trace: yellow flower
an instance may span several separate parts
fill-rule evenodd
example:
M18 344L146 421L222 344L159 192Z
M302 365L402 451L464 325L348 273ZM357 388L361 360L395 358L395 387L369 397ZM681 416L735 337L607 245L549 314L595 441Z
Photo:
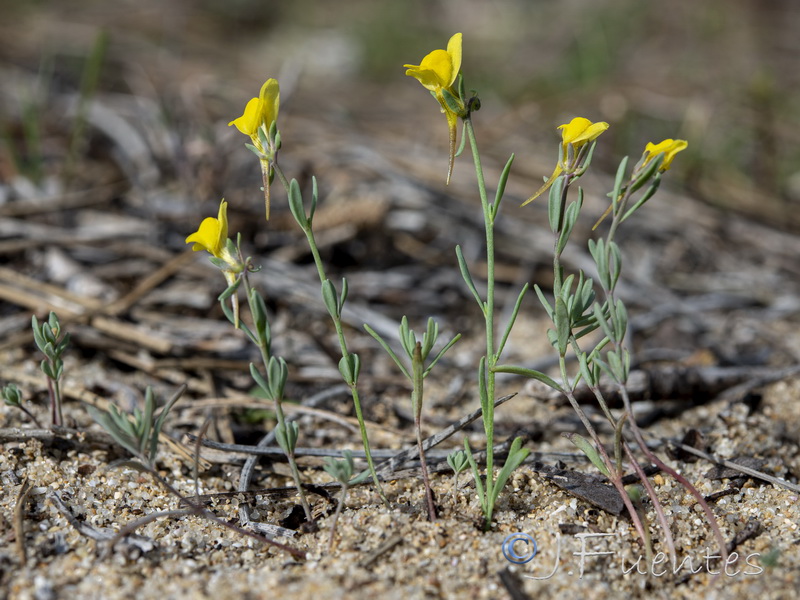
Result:
M664 158L662 163L659 168L660 173L669 169L674 158L677 153L687 148L688 142L684 140L666 139L657 144L648 143L645 150L645 159L642 167L648 164L653 158L664 152Z
M582 117L575 117L568 123L557 127L562 130L562 151L564 154L564 162L566 162L566 154L568 145L572 145L576 151L589 142L593 141L609 127L608 123L604 122L593 123L587 119Z
M242 116L228 123L229 126L235 125L239 131L249 136L260 160L264 185L266 219L269 220L270 212L270 183L272 172L272 166L278 147L272 148L273 140L269 140L270 147L266 149L258 132L263 129L266 138L269 139L269 131L278 116L280 95L279 84L275 79L270 78L262 85L259 96L248 101Z
M198 230L186 238L186 243L194 243L192 250L195 251L205 250L215 257L220 259L227 260L227 254L226 247L228 235L227 208L227 204L223 199L220 204L219 210L217 218L209 217L203 220Z
M449 40L447 50L439 49L433 51L424 57L420 65L407 64L403 66L407 68L406 75L416 77L423 86L437 94L437 99L443 88L453 92L452 87L455 82L460 69L462 56L462 33L456 33Z
M264 151L258 139L258 130L263 125L268 132L273 122L277 120L279 109L279 85L275 79L270 78L263 84L258 98L252 98L247 104L242 115L227 125L235 125L240 132L251 137L258 149Z
M453 168L456 148L457 120L459 115L450 108L445 100L444 94L445 90L457 99L459 94L453 87L460 71L462 58L462 33L455 33L448 42L447 49L436 49L424 57L419 65L405 64L406 75L414 77L427 89L432 92L439 102L448 122L450 141L449 164L447 182L449 184Z
M577 157L578 151L586 144L593 141L609 128L609 124L605 122L593 123L584 117L575 117L568 124L563 124L558 127L562 133L562 141L561 156L552 175L535 194L525 201L521 206L525 206L547 190L564 169L568 168L567 161L569 157L568 149L571 145L573 149L573 159Z
M202 221L197 231L186 238L185 243L193 243L192 251L207 250L213 257L223 260L228 266L220 268L229 287L235 284L239 273L241 273L244 267L231 253L227 248L228 238L227 203L223 199L220 204L217 218L209 217ZM234 317L234 326L239 329L239 303L237 298L235 294L231 298Z

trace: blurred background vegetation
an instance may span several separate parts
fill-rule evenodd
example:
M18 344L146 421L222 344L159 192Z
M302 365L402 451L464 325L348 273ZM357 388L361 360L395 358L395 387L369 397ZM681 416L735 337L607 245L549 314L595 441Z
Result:
M554 127L576 115L612 123L604 142L612 147L599 164L611 172L622 154L637 154L647 141L677 136L689 140L689 150L677 161L672 185L681 180L692 196L787 229L800 227L796 209L800 200L800 53L800 3L792 0L674 0L665 3L636 0L311 0L277 1L255 0L2 0L0 31L0 128L3 144L0 148L0 201L12 200L22 175L35 183L83 155L104 152L102 143L90 141L81 127L81 99L127 95L137 104L152 103L168 137L179 131L179 141L161 140L175 151L213 163L232 146L219 143L220 133L267 76L281 79L284 112L346 125L355 134L401 135L439 144L447 135L434 104L421 97L417 82L403 76L403 63L417 63L427 51L444 46L452 32L463 31L467 87L479 90L484 105L479 117L489 128L490 149L505 157L522 142L549 165L558 139ZM78 98L78 107L65 108L68 97ZM178 178L182 168L179 160L172 166Z

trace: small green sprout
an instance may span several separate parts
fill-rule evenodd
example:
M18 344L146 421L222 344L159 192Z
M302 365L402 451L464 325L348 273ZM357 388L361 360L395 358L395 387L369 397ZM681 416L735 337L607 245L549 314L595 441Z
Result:
M781 555L780 549L773 547L766 553L758 557L760 564L764 567L768 569L774 568L778 566Z
M455 503L455 496L458 490L458 482L459 474L469 466L469 461L465 450L455 449L447 457L447 461L454 473L452 489L453 498Z
M184 384L168 401L156 418L155 413L156 403L152 389L148 387L145 394L144 411L135 408L132 416L123 413L113 404L107 412L92 406L88 406L87 410L95 421L99 424L111 435L114 440L152 470L157 456L159 437L167 415L186 389Z
M354 464L352 453L349 449L343 452L344 459L336 459L332 457L325 458L324 470L342 485L342 490L339 502L337 506L331 526L327 551L329 554L332 550L337 523L346 501L347 494L350 486L357 484L369 477L370 471L365 471L353 480Z
M429 520L433 522L436 518L436 512L433 494L430 484L426 460L422 443L421 426L421 413L423 401L423 379L428 376L435 365L442 357L460 338L461 334L454 336L425 367L425 361L428 357L438 337L439 330L438 325L433 318L428 318L426 331L422 336L422 340L418 341L414 331L409 328L407 317L403 316L399 329L400 340L407 357L411 362L411 371L407 368L396 354L380 335L367 325L364 325L366 331L372 335L386 351L408 379L412 381L413 388L411 398L415 421L416 434L426 498Z
M6 405L18 408L26 414L34 423L40 429L41 425L34 415L22 404L22 397L21 392L15 384L11 383L2 388L2 395L4 402Z
M47 321L40 323L36 316L32 316L32 327L35 344L40 351L45 355L45 359L41 362L41 369L47 378L50 403L52 426L63 426L62 399L60 385L64 367L62 356L68 347L70 339L70 334L62 331L61 325L57 316L54 312L50 312Z

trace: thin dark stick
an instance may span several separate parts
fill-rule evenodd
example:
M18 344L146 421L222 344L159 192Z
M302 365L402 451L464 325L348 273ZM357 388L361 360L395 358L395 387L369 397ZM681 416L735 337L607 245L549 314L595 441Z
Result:
M27 477L23 482L17 495L14 511L14 531L16 539L16 546L20 559L22 565L24 566L27 560L24 531L24 515L27 499L32 487Z
M476 420L481 416L482 410L483 409L479 408L471 413L463 417L448 427L436 434L425 439L422 444L423 451L427 452L431 448L437 445ZM406 450L398 453L390 459L379 465L376 470L380 475L384 476L394 471L402 464L419 456L419 449L416 445ZM497 407L514 397L516 393L496 399L494 406Z
M297 533L292 530L268 523L255 522L250 519L250 506L243 503L239 508L239 516L242 524L272 535L291 538ZM247 493L259 455L251 455L245 462L240 473L238 491ZM313 407L332 397L350 390L347 386L340 385L325 390L311 397L303 404ZM275 438L275 430L264 436L255 447L262 450L272 444ZM291 415L286 420L292 420Z
M712 462L751 476L785 488L795 492L800 492L800 486L791 483L783 479L769 475L765 473L715 456L679 442L663 438L662 441L672 445L682 450Z
M252 445L230 444L207 439L202 439L202 447L233 453L249 454L279 458L285 457L283 450L277 446L270 446L261 448ZM296 456L313 457L327 457L344 458L344 451L336 449L297 447L295 451ZM550 457L565 460L585 462L587 459L585 454L577 452L532 452L531 458L541 459L545 457ZM395 449L375 449L371 450L373 457L387 459L395 457L399 451ZM426 452L426 458L434 459L438 462L444 462L450 451L446 450L432 450ZM350 450L354 458L365 458L364 450ZM184 439L192 443L196 442L197 436L190 434L185 434ZM439 435L438 433L426 439L432 440ZM423 448L428 447L425 440L423 440ZM0 441L2 441L2 431L0 428ZM476 457L481 453L475 453Z

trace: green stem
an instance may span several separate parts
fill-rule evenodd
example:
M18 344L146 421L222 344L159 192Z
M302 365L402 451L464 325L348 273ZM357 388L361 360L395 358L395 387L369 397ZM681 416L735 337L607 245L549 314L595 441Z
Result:
M563 282L563 268L560 261L561 253L559 250L559 241L563 227L564 217L566 210L566 206L571 178L568 172L561 176L564 177L564 184L561 192L558 229L555 235L554 246L554 256L553 263L554 281L553 285L554 297L560 296Z
M386 506L390 507L377 474L372 456L365 422L363 416L360 400L357 388L357 382L347 382L350 388L356 415L359 425L363 446L371 475L380 496ZM328 279L315 239L312 226L301 227L306 236L318 274L320 283L324 284ZM347 360L349 355L341 317L333 314L331 316L337 335L342 356ZM284 173L277 163L273 163L274 170L288 194L290 185Z
M423 447L423 442L421 432L421 412L423 400L423 385L424 377L423 373L424 369L421 343L417 342L413 352L412 369L412 379L413 383L412 400L412 408L414 412L416 435L422 475L423 479L429 521L436 521L436 509L428 473L427 464Z
M464 118L465 130L469 140L474 162L485 227L487 260L487 288L486 299L483 304L486 336L486 369L485 382L480 382L481 385L485 384L486 398L482 416L486 438L486 481L485 486L486 502L485 506L486 528L490 528L493 509L494 486L493 463L495 375L494 369L499 358L495 353L494 327L495 263L494 232L494 220L486 189L484 174L471 118Z
M313 515L305 494L302 484L298 467L295 458L293 450L285 450L285 454L295 483L306 518L309 523L314 521ZM262 339L260 334L256 332L258 339L258 346L262 361L265 373L269 374L270 351L267 345L266 340ZM286 433L287 427L284 412L282 408L283 397L277 396L274 399L275 411L279 427ZM256 314L254 310L250 284L246 270L242 277L249 308L252 315Z

